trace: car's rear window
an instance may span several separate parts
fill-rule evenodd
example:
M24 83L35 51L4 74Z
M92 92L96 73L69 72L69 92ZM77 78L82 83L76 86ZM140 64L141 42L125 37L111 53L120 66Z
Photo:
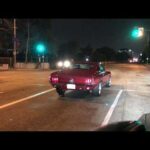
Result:
M74 69L89 69L93 67L93 65L87 64L73 64L71 68Z

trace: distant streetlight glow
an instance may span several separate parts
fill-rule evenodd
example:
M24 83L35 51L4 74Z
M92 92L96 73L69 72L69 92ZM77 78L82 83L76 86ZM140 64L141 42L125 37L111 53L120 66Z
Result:
M130 49L127 51L132 52L132 50Z
M134 57L133 60L133 62L138 62L138 58Z
M87 57L86 55L85 60L87 62L90 60L88 55Z
M147 59L147 65L148 63L149 58L147 56L146 61Z

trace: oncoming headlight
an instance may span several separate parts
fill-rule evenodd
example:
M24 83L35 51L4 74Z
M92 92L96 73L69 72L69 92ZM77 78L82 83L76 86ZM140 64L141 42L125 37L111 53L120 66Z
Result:
M87 63L89 60L89 58L86 58Z
M68 67L67 68L71 66L71 65L70 61L66 60L65 62L64 60L64 67Z
M63 67L63 62L61 61L60 60L57 64L58 67Z

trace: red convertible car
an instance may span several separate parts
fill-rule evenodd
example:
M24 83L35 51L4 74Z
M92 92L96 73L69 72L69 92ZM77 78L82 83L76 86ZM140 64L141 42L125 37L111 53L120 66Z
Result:
M105 71L105 68L103 64L96 62L81 62L77 63L73 63L70 68L63 69L59 71L53 72L49 77L49 81L52 85L52 86L56 88L57 93L61 96L64 96L66 90L79 90L88 91L96 96L100 96L101 94L102 88L105 86L110 87L111 85L111 72L109 71Z

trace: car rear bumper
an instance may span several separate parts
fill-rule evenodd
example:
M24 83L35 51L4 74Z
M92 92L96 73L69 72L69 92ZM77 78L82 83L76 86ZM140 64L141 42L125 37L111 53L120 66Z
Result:
M73 89L67 88L67 83L62 83L64 84L60 83L62 84L58 83L60 84L52 84L52 86L56 88L57 87L61 88L63 90L81 90L88 91L92 90L97 86L95 85L83 85L75 84L75 89Z

